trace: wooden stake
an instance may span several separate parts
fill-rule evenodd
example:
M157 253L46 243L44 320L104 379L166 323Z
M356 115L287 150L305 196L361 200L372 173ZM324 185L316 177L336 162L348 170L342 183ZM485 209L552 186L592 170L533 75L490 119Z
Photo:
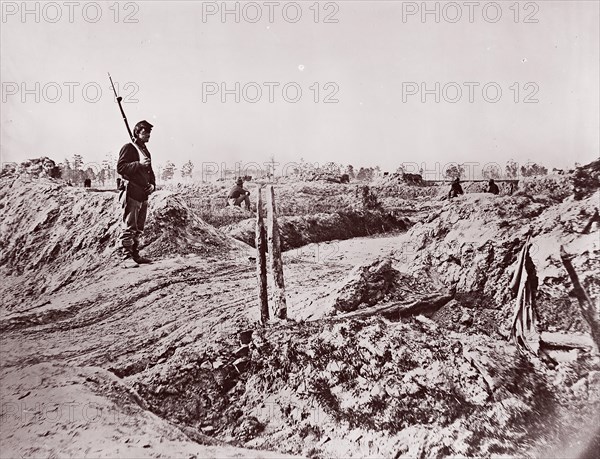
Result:
M258 289L261 311L261 321L263 325L266 325L270 318L269 314L267 284L266 259L266 231L263 217L262 194L262 189L260 186L258 190L256 229L255 240L255 244L257 252L256 261L256 265L258 285Z
M592 338L597 348L600 349L600 327L599 312L597 307L583 287L580 282L577 274L571 262L572 256L567 253L561 245L560 250L560 255L564 266L568 273L574 288L574 293L578 300L583 317L589 324Z
M271 273L273 277L275 290L274 294L275 306L275 316L280 319L287 319L287 310L283 271L283 264L281 256L280 238L275 208L274 188L273 185L267 185L267 229L268 249L271 269Z

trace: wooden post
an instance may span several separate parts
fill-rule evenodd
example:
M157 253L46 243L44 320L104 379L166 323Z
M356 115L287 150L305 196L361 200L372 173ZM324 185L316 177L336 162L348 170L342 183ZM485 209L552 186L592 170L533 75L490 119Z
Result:
M577 274L571 262L572 256L567 253L561 245L560 250L560 255L564 266L568 273L574 288L574 293L579 303L582 314L584 318L589 324L592 338L597 348L600 349L600 327L599 312L595 304L584 289L580 282Z
M281 256L280 238L275 209L274 189L273 185L267 185L267 229L268 249L272 276L273 276L275 292L274 291L275 308L275 316L280 319L287 319L287 307L286 303L283 270L283 264Z
M263 325L266 325L270 318L269 314L267 284L266 261L266 231L263 217L262 194L262 188L258 187L257 208L257 212L255 242L257 252L256 261L256 265L258 285L258 289L261 311L261 321Z

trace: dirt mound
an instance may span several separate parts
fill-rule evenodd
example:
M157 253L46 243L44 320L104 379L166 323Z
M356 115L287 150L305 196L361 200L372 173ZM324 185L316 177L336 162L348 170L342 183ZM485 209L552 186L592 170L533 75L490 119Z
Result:
M310 215L318 213L331 213L362 209L362 204L360 192L360 187L354 184L338 184L323 182L304 182L300 181L275 186L276 203L278 215L287 216L295 216ZM255 200L251 194L251 200Z
M307 171L300 174L299 175L300 180L305 181L321 181L333 183L342 183L342 174L338 172L330 171Z
M225 250L234 249L241 246L230 238L196 216L183 201L179 196L166 192L159 191L150 199L150 215L145 232L145 242L147 253L158 256L174 256L172 255L194 253L202 255L219 253Z
M352 271L341 283L342 284L334 288L334 292L331 299L332 305L332 309L343 312L356 310L362 307L372 306L384 298L394 287L395 282L399 273L391 267L391 260L378 261L370 265L355 267Z
M600 186L600 159L586 165L577 168L572 177L574 195L575 199L579 200L584 198L595 192Z
M409 311L413 314L428 312L434 312L453 297L453 292L445 291L442 286L426 276L415 277L394 269L390 258L378 259L371 263L356 266L346 277L331 288L331 292L325 297L323 309L330 315L340 313L357 311L353 316L377 314L396 320ZM379 305L377 309L370 308L375 305Z
M243 345L235 334L223 341L220 346L200 353L181 349L164 364L136 374L130 383L155 412L162 416L238 445L271 449L314 457L438 457L504 455L520 454L536 442L545 443L543 435L551 436L557 427L555 415L575 395L558 396L561 386L550 380L543 366L530 363L511 346L482 335L467 337L461 334L443 332L431 321L421 318L392 323L377 317L366 320L325 321L285 325L268 329L255 329L250 345ZM569 374L583 386L589 382L585 367L571 366ZM598 406L598 394L590 390L588 403ZM597 372L592 372L590 382L597 378Z
M0 177L11 176L23 176L35 178L45 177L52 178L60 178L60 169L53 160L47 157L41 157L28 160L21 163L18 167L13 163L6 164L0 172Z
M429 205L446 199L450 186L450 182L424 182L419 184L407 183L402 180L399 175L395 174L374 181L372 189L385 208L403 207L421 209ZM542 195L555 203L561 202L566 198L573 195L572 176L561 175L562 176L521 177L518 182L518 187L513 193L508 183L499 182L501 196L505 195L538 196ZM580 186L582 190L590 190L599 188L598 179L594 179L593 165L589 165L582 168ZM484 193L487 188L487 181L479 182L463 182L463 188L466 195ZM596 173L596 177L600 174Z
M557 202L561 202L567 197L572 196L573 192L572 186L568 176L542 176L542 177L528 178L523 178L519 181L518 188L514 195L527 196L532 196L543 195L548 197Z
M530 251L535 264L540 282L538 297L541 325L545 329L557 328L573 331L586 331L588 326L582 320L576 300L570 296L572 285L560 260L559 251L561 244L575 256L573 263L585 287L591 295L597 298L600 293L600 265L597 260L600 252L597 234L580 234L594 213L600 196L597 192L588 198L577 202L569 197L559 204L550 196L521 193L511 196L493 196L485 194L470 194L443 204L438 214L432 214L423 222L412 227L408 234L410 241L405 248L406 255L413 260L405 268L415 275L424 274L440 279L447 287L455 287L457 291L456 299L475 319L475 327L484 333L507 328L504 323L511 315L512 301L507 287L513 272L516 260L528 234L532 235L533 246Z
M4 308L11 309L16 298L35 297L42 293L55 291L75 280L83 280L91 273L105 266L112 266L118 262L115 252L120 224L120 211L116 192L96 192L65 185L64 181L45 178L35 179L22 175L18 176L11 174L0 178L0 205L3 215L0 231L0 263L2 275L11 277L11 281L4 283L0 288ZM178 197L168 192L157 192L150 201L150 213L142 245L148 254L155 256L195 253L205 254L222 252L239 244L196 217Z
M372 190L382 202L388 206L394 206L398 200L405 201L411 201L418 200L420 201L438 199L447 195L449 186L443 185L414 186L392 182L388 184L378 184L373 186Z
M344 211L330 214L318 213L311 215L299 216L279 217L278 222L280 230L282 249L288 250L312 243L336 240L341 240L393 231L402 231L407 229L411 223L406 219L400 218L382 212L360 211ZM224 227L223 231L236 239L254 247L255 243L255 219L248 219L235 224Z
M582 234L597 206L598 192L577 202L570 196L560 201L543 192L500 196L472 193L449 202L431 201L422 221L393 242L406 241L389 259L351 269L353 264L321 263L301 257L285 266L290 320L257 327L259 314L254 261L222 257L234 243L198 218L178 195L160 191L152 197L146 251L162 259L126 277L119 268L100 269L112 260L119 215L115 194L74 188L52 179L1 179L0 206L5 216L0 226L0 270L7 280L0 288L4 309L24 304L2 321L1 366L21 368L40 361L85 366L103 366L102 372L83 372L75 382L98 381L93 388L106 396L114 390L180 427L190 439L302 454L309 457L566 457L543 448L568 439L572 445L590 435L580 426L597 425L600 402L598 357L588 350L574 347L563 360L554 362L522 356L504 337L512 305L506 287L526 235L533 236L532 254L540 282L539 305L542 329L585 330L577 304L569 295L571 287L558 258L558 246L563 243L593 300L599 295L598 234ZM363 225L368 231L385 222L385 214L354 213L303 217L281 228L292 246L341 232L346 238ZM17 404L28 400L55 400L66 393L71 401L81 396L63 388L76 376L56 366L11 374L10 393ZM394 303L427 301L441 291L453 294L431 317L366 316ZM305 205L316 203L323 188L341 203L359 199L350 186L317 184L288 186L287 193L310 195ZM61 438L45 423L38 427L23 423L23 445ZM147 423L137 423L132 430L105 430L113 445L125 441ZM299 320L313 304L329 305L336 315L314 314L310 322ZM162 439L154 437L139 445L149 453L170 454L158 446ZM21 378L46 378L47 385L22 385ZM378 245L355 241L366 258ZM67 432L72 436L88 426L75 423ZM191 253L214 255L171 258L166 255ZM105 428L102 419L90 428Z
M360 210L362 207L357 185L328 183L324 182L288 181L274 184L278 215L293 216L317 213L328 213L347 210ZM199 184L170 185L168 189L182 194L186 203L198 213L203 214L222 211L226 205L226 197L232 184L225 185ZM250 191L250 198L253 210L255 210L257 195L257 188L264 185L263 181L244 182L244 188ZM263 189L263 202L265 193Z

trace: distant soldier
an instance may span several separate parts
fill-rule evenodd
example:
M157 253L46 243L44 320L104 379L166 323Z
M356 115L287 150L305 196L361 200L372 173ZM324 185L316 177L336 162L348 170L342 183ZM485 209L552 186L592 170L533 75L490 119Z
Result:
M498 195L500 191L498 186L495 183L493 179L489 179L488 186L488 187L486 191L487 193L491 193L495 195Z
M465 193L464 192L460 184L460 181L458 177L452 182L451 188L448 195L448 198L451 199L455 197L458 197L458 195L462 195Z
M236 206L241 207L241 202L245 203L246 210L250 211L250 200L249 198L250 192L243 188L243 178L238 178L235 185L231 189L227 198L229 206Z
M141 256L139 252L139 238L143 231L147 215L148 203L148 197L155 191L156 185L155 176L151 163L151 157L146 145L150 138L152 125L145 120L137 123L132 131L136 141L122 146L117 164L117 172L122 176L119 199L123 209L122 220L122 231L120 239L123 257L122 267L127 268L132 268L145 263L152 263L149 259Z

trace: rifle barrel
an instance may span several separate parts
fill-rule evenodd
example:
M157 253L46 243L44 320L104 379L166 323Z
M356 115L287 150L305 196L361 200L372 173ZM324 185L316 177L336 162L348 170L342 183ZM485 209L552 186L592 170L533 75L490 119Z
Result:
M107 72L109 77L114 94L117 102L129 136L130 140L134 141L134 137L131 130L129 125L123 108L121 103L122 99L123 98L118 96L111 76L109 72Z

